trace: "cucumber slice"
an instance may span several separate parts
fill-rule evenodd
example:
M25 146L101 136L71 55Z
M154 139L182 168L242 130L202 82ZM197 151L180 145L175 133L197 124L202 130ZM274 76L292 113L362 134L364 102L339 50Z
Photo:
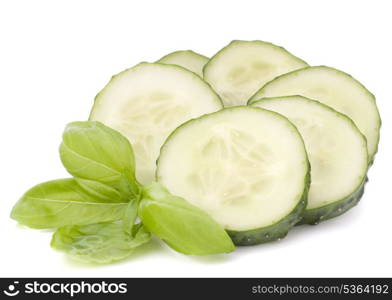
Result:
M267 98L251 103L252 105L279 113L288 118L297 128L303 137L310 160L312 181L310 187L307 206L302 223L316 223L342 214L358 202L362 193L368 167L368 161L366 140L351 119L327 106L316 101L299 96Z
M243 106L228 108L188 121L179 127L171 134L162 147L157 164L157 180L169 189L171 193L179 196L205 211L228 231L236 245L251 245L282 238L294 224L298 222L305 207L309 182L309 165L303 141L297 129L284 117L276 113L257 108Z
M207 62L208 62L209 58L203 55L197 53L191 50L179 50L181 51L176 51L169 54L163 57L157 61L158 63L171 64L177 65L187 69L197 74L202 77L203 75L203 68Z
M377 151L381 121L374 96L359 82L349 75L341 71L325 66L319 66L305 68L285 74L269 82L250 98L249 103L264 97L271 97L293 95L300 95L315 99L325 104L350 117L365 136L367 140L369 159L371 164Z
M161 64L141 63L114 76L106 86L96 97L90 116L90 120L96 120L119 131L130 140L134 151L136 162L136 176L138 181L143 184L147 184L153 181L155 177L156 161L161 146L167 137L177 126L190 119L221 109L222 103L218 95L199 76L178 66Z
M204 68L204 78L218 93L221 97L225 106L245 105L250 96L256 92L263 85L277 76L284 73L307 66L307 63L291 54L283 48L270 43L259 41L232 41L229 45L225 47L212 57Z

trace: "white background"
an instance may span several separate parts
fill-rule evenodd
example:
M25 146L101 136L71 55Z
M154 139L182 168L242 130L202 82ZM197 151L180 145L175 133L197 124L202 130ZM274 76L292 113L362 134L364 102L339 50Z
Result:
M1 181L0 218L0 276L193 276L392 276L392 183L391 179L392 155L392 82L391 1L211 1L36 1L14 1L1 1L0 8L0 98L1 103L0 170ZM260 39L281 45L313 65L323 64L339 68L351 74L368 87L376 96L383 121L381 141L375 164L371 169L365 195L359 205L343 216L316 226L297 227L281 242L239 249L235 253L225 256L197 258L177 254L156 241L141 248L127 261L107 266L93 267L72 263L62 254L51 249L49 245L51 233L22 228L9 218L11 208L25 190L42 181L67 176L59 160L58 147L65 124L71 121L86 120L95 95L106 83L112 75L141 61L153 61L174 50L191 49L209 56L234 39Z

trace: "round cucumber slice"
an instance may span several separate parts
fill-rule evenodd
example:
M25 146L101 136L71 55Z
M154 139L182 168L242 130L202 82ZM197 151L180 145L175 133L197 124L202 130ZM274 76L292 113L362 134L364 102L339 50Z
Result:
M156 161L159 154L159 150L168 135L179 125L192 118L216 111L222 108L222 103L218 95L197 75L179 66L161 64L141 63L114 76L102 91L97 95L91 112L90 119L99 121L119 131L130 140L134 151L136 162L136 176L138 181L143 184L147 184L155 179Z
M157 164L157 180L169 189L171 193L179 196L205 211L228 231L236 245L251 245L279 239L286 235L289 229L297 223L306 205L306 197L309 184L309 165L303 140L295 127L284 117L276 113L257 108L243 106L228 108L188 121L179 127L171 134L162 147Z
M207 62L208 62L209 58L203 55L197 53L191 50L179 50L181 51L176 51L169 54L163 57L157 61L158 63L171 64L177 65L187 69L197 74L202 77L203 75L203 68Z
M271 97L293 95L300 95L315 99L325 104L350 117L365 136L367 140L369 158L369 162L372 163L378 147L381 119L376 104L375 98L363 85L348 74L332 68L324 66L318 66L305 68L285 74L271 81L264 86L255 94L250 99L248 103L255 101L264 97Z
M263 108L282 114L290 120L297 128L303 137L310 160L312 181L310 187L307 206L302 223L317 223L344 213L358 202L362 193L368 167L368 160L366 139L358 129L352 120L328 106L301 96L289 96L287 97L266 98L253 102L252 106Z
M230 44L222 49L210 59L204 68L204 78L217 92L221 97L225 106L245 105L250 96L254 94L260 87L277 76L284 73L307 66L307 63L291 54L283 48L273 44L261 41L232 41Z

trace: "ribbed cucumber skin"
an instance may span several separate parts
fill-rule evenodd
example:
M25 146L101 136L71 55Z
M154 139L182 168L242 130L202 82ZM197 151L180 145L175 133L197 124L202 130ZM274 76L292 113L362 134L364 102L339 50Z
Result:
M266 227L251 230L247 231L227 231L232 240L235 245L240 246L250 246L264 243L282 239L287 235L291 228L297 224L302 220L304 211L305 211L307 204L307 198L311 179L310 178L310 174L309 171L305 178L305 187L301 199L297 205L292 211L291 213L277 223ZM310 171L310 164L308 169Z
M364 193L365 185L368 179L365 179L362 184L358 188L358 189L349 196L343 199L327 205L322 207L311 209L304 211L302 218L298 224L298 225L305 224L317 225L319 223L326 220L342 215L353 207L358 204Z

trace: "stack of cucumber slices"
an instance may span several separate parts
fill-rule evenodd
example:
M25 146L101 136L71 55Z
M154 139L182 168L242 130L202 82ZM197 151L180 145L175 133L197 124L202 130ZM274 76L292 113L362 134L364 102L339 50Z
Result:
M281 239L297 224L315 224L340 215L356 205L363 194L369 167L373 164L378 145L381 122L374 96L358 81L344 72L325 66L311 66L281 47L263 41L234 41L209 58L189 50L170 53L154 63L141 63L114 76L96 97L88 122L96 124L110 136L117 134L127 139L132 147L127 150L134 164L126 184L109 186L120 193L118 203L132 202L123 215L139 217L144 236L150 232L161 238L172 248L185 254L206 254L228 252L234 250L229 237L235 245L253 245ZM85 179L78 172L78 163L73 156L72 170L68 166L70 154L62 156L63 164L83 187L93 190L98 188L86 182L111 180L113 175L103 175L97 179L95 174ZM60 236L62 231L70 235L71 229L57 231L53 242L58 249L70 249L74 240ZM18 215L27 215L23 196L14 209L13 217L23 224L30 225ZM115 161L117 156L122 154L114 142L104 153L106 161ZM103 219L102 222L119 220L122 214L117 212L117 217ZM121 196L128 186L132 187L132 195ZM100 151L104 148L99 140L94 147ZM90 138L88 148L95 143ZM82 226L93 226L85 221ZM33 227L46 228L35 223ZM122 168L117 161L117 170ZM101 223L95 218L94 224Z

